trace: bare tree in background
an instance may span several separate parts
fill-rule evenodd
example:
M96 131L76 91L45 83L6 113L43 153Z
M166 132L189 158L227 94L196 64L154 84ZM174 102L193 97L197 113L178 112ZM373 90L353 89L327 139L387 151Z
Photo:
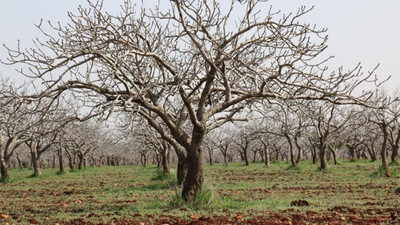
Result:
M30 139L28 132L28 130L34 126L38 121L31 120L31 116L33 115L34 108L30 103L32 102L18 98L18 90L14 87L3 80L1 80L0 87L0 163L1 179L6 182L10 177L8 170L11 158L17 149L24 143Z
M393 143L392 150L396 151L398 149L393 149L393 147L396 148L396 143L395 136L391 134L391 126L395 129L399 114L397 105L398 103L398 99L393 100L387 96L387 94L383 91L378 89L375 94L373 100L375 104L381 104L386 107L374 109L368 109L369 113L368 114L368 118L371 123L376 125L381 130L380 135L382 138L380 154L382 163L382 168L386 176L389 177L391 176L389 169L388 156L388 152L387 148ZM394 138L394 141L389 139Z
M70 23L65 25L50 24L58 35L52 35L44 30L42 25L37 25L49 39L36 42L38 48L30 50L9 49L9 64L22 63L29 66L29 70L20 71L25 75L42 81L46 89L39 97L45 96L55 98L67 90L73 91L93 101L103 109L132 111L143 117L167 141L174 147L184 149L188 168L182 191L183 198L191 202L202 189L204 174L203 140L205 135L211 130L236 119L239 112L254 100L262 98L272 101L281 101L296 99L323 100L334 102L354 102L359 100L349 96L356 87L372 75L360 77L360 66L349 72L328 73L323 64L327 59L317 59L326 47L327 36L325 29L319 29L314 25L299 22L311 9L302 6L296 13L282 15L274 12L265 1L250 0L229 2L214 0L171 0L162 6L151 9L134 6L127 0L120 15L111 15L101 10L102 1L95 4L88 2L89 7L79 7L77 15L69 13ZM364 93L363 97L369 97L368 93Z

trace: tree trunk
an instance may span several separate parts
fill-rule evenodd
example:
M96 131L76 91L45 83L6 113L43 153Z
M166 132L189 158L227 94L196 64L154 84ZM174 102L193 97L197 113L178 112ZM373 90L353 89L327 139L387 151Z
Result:
M68 157L69 162L69 166L71 170L74 170L75 168L75 164L74 166L73 159L70 157Z
M387 149L386 151L388 137L388 133L386 124L382 124L381 126L382 126L381 128L383 132L383 141L381 150L381 154L382 166L385 172L385 175L388 177L392 176L391 175L389 172L388 164L387 159Z
M6 160L4 160L1 156L0 158L0 169L1 173L2 181L6 181L10 179L10 176L8 170L8 166Z
M148 166L147 165L147 155L142 153L141 154L141 163L143 166L144 167Z
M33 169L34 170L33 177L36 177L41 175L42 174L40 168L40 155L39 153L35 151L31 151L31 158Z
M354 162L354 160L355 162L357 158L356 156L355 147L350 145L345 145L348 147L350 155L350 161Z
M264 148L264 162L266 167L269 167L270 165L270 157L269 150L266 146L266 148Z
M57 150L58 155L59 167L59 171L60 173L64 173L65 171L63 160L63 150L62 148L58 148L58 152Z
M374 147L367 147L368 152L370 156L372 162L376 161L377 159L376 153Z
M253 152L253 158L252 162L255 163L256 163L257 156L257 152L258 150L254 151Z
M320 146L320 169L323 170L327 169L328 165L326 158L326 147L322 146Z
M393 164L397 164L398 162L399 148L400 147L395 145L393 146L392 147L391 162Z
M332 154L334 162L334 165L338 165L336 153L332 147L329 147L330 150Z
M223 165L226 167L228 164L228 156L225 152L225 154L223 154L223 161L224 159Z
M183 183L183 187L182 194L184 200L188 202L194 202L195 198L202 190L202 186L204 178L204 162L203 149L200 145L199 147L195 148L189 150L186 161L188 162L188 168L186 177Z
M298 151L296 159L296 166L300 165L301 160L303 156L303 150L301 145L300 144L300 132L297 132L294 138L295 140L295 144Z
M259 153L260 155L260 159L262 163L265 163L265 154L264 149L260 149Z
M179 185L183 184L184 181L187 175L188 169L188 163L184 154L179 154L178 156L177 173L177 177L178 183Z
M24 169L24 167L21 159L18 154L16 154L16 158L18 163L18 165L20 169Z
M210 160L208 160L211 167L213 164L213 159L212 158L213 152L212 148L208 146L208 158Z
M293 146L292 140L291 139L289 135L287 134L285 134L285 136L289 145L289 151L291 166L293 167L297 167L297 164L294 157Z
M162 165L163 173L168 174L171 172L170 165L170 150L169 146L164 146L162 152L161 156L162 158L162 163L161 163Z
M315 164L317 163L318 158L315 146L313 146L311 150L312 159L312 163Z
M79 158L78 167L79 170L83 170L84 166L84 155L80 154L78 154L78 160Z

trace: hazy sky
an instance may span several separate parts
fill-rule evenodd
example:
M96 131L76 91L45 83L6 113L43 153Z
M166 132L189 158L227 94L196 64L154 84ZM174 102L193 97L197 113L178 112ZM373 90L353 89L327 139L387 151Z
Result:
M316 24L320 27L328 28L329 40L326 55L336 55L328 64L332 70L342 65L346 69L350 69L361 62L365 72L372 70L379 62L380 66L376 73L381 79L392 75L391 81L387 85L392 90L400 86L400 0L297 0L269 0L275 10L281 10L286 13L296 11L300 5L315 6L314 10L302 19L309 23ZM75 12L79 4L86 5L86 0L0 0L0 43L12 47L16 47L17 39L21 40L21 47L32 47L32 39L41 35L34 26L41 19L64 23L68 22L67 11ZM105 10L114 13L119 12L121 0L104 0ZM0 64L0 76L13 73L11 69ZM3 61L6 56L5 50L1 45L0 56Z

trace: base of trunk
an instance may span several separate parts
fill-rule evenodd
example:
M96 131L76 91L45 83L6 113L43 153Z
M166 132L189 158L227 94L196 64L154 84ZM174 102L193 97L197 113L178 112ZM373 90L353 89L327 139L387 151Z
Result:
M197 149L195 149L190 151L187 157L188 169L186 177L183 183L182 198L187 202L193 202L198 194L202 192L202 186L204 178L204 162L203 151L201 147Z

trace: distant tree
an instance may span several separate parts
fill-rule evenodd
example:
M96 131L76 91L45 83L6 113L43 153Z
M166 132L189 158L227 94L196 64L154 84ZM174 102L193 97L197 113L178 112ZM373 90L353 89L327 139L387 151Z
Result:
M397 99L393 100L389 97L387 95L383 90L377 89L373 99L370 100L377 105L383 106L379 108L365 109L369 112L368 115L368 119L371 123L376 125L380 130L382 140L381 143L381 147L380 154L382 163L382 167L384 171L386 176L391 176L389 169L388 158L388 151L387 149L390 144L391 133L390 132L391 127L395 127L396 121L399 119L396 105L398 104ZM392 142L395 148L396 148L396 141L394 136ZM392 145L392 150L396 151L398 149L394 149ZM394 155L394 161L396 158Z
M34 111L29 101L24 100L18 97L18 90L14 87L3 80L1 80L0 87L0 165L1 177L3 181L7 181L10 177L8 170L11 158L17 149L24 143L30 139L28 131L34 125L39 121L32 121L30 117L33 115Z

